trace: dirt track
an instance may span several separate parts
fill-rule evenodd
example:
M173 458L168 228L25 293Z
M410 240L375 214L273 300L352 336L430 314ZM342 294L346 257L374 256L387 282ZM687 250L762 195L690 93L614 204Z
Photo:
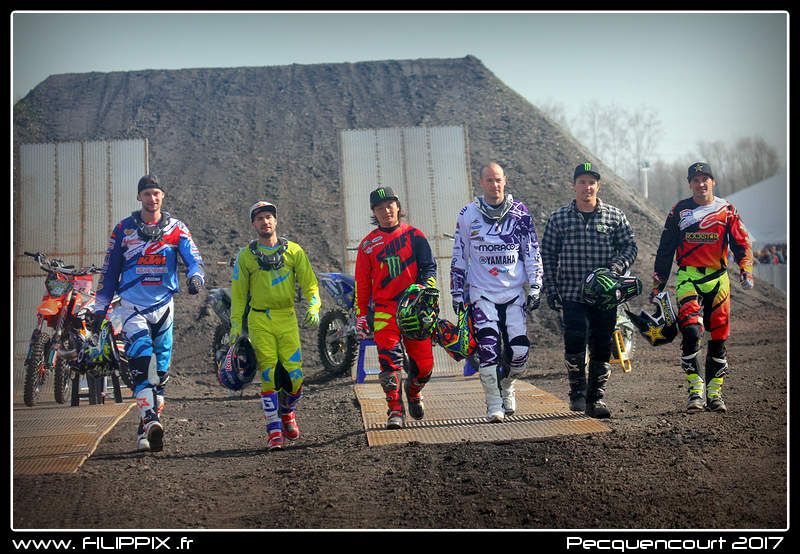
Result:
M678 342L656 349L638 339L633 372L614 371L608 389L611 433L508 442L368 447L349 377L328 377L310 350L314 332L303 330L307 360L305 396L297 414L303 436L292 448L270 453L265 450L264 425L254 385L242 398L232 398L208 370L207 351L213 317L196 319L185 303L176 322L178 337L165 417L166 449L158 454L135 453L135 409L115 428L76 474L14 478L12 527L19 529L678 529L783 529L787 527L787 358L785 297L774 291L745 293L737 289L734 293L733 334L727 351L733 374L725 381L728 414L684 414L685 382L678 366ZM533 328L534 352L526 380L562 398L567 390L560 343L549 335L539 338ZM209 338L195 337L202 330Z

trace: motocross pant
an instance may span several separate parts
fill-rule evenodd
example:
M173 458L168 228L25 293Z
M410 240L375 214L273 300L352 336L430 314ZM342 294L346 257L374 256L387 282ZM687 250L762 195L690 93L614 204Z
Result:
M698 358L701 338L706 330L710 331L711 339L708 343L705 371L706 382L711 383L713 379L721 379L728 371L725 343L730 334L730 282L726 268L714 269L691 267L682 267L678 270L676 282L676 295L679 306L678 323L682 336L682 368L689 378L701 383L697 376L702 377L700 362Z
M563 300L563 327L565 350L565 359L573 365L578 360L584 362L587 344L589 348L589 356L592 361L602 364L608 363L611 357L612 347L612 338L616 323L617 313L615 309L604 310L590 306L584 303Z
M152 419L154 414L160 414L164 407L165 385L167 381L173 345L173 299L155 307L137 306L121 298L117 313L123 322L122 331L125 341L125 349L133 387L133 391L142 418Z
M727 340L730 333L730 284L726 268L718 269L712 269L689 267L681 267L677 273L676 284L676 296L679 307L678 320L679 327L684 335L684 341L691 341L698 340L706 328L711 334L712 340ZM684 330L691 326L697 326L699 333L691 333L687 340Z
M287 414L295 411L297 402L302 398L303 375L300 337L296 314L294 308L258 310L251 308L248 318L248 335L255 352L261 380L261 402L266 421L267 432L283 429L279 414Z
M504 412L510 414L515 411L515 381L525 373L530 347L530 343L527 334L526 318L524 307L526 296L521 288L518 295L513 299L502 303L497 303L482 296L475 300L471 307L478 354L480 379L483 387L487 409L487 416L491 420Z
M510 376L516 378L524 374L531 344L527 336L526 317L524 311L525 295L522 289L517 297L507 303L495 303L483 297L478 298L472 306L473 325L477 343L477 349L480 367L499 366L501 372L500 379ZM501 338L505 348L501 349Z
M430 380L433 368L432 339L416 340L402 337L396 322L397 303L386 303L376 304L374 318L374 340L378 351L379 363L381 371L379 377L382 388L385 394L388 407L387 413L404 413L401 395L401 371L404 365L404 348L409 360L408 375L408 395L416 399L426 383Z

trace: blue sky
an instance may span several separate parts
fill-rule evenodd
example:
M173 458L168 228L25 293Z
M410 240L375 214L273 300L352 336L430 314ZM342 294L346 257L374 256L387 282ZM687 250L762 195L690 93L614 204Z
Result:
M658 113L664 131L656 157L672 162L688 152L698 140L731 142L746 136L761 136L787 159L787 13L781 12L558 13L554 12L330 12L306 13L276 12L150 12L107 13L95 12L12 13L12 101L18 100L51 74L163 69L258 66L352 62L393 59L458 58L475 55L499 78L533 104L561 104L571 119L592 100L606 106L613 103L630 110L646 106Z

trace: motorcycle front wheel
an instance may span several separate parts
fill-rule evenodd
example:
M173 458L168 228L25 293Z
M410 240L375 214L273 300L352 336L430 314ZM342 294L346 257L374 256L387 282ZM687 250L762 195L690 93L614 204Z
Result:
M49 369L48 364L50 337L45 333L34 331L29 346L29 355L26 359L25 366L23 397L25 405L29 406L34 406L37 399L45 382L46 375Z
M54 396L57 403L62 404L66 402L67 396L71 388L71 380L70 378L71 370L67 362L63 360L59 360L56 365L54 373Z
M318 334L318 348L322 364L328 372L339 375L350 369L355 359L357 342L355 336L347 333L348 315L339 310L332 310L323 315L321 319Z

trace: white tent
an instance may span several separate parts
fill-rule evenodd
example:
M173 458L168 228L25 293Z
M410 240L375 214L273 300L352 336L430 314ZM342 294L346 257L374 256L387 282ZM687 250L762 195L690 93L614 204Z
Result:
M787 243L787 231L788 191L787 174L785 169L777 174L765 180L725 197L729 201L737 208L754 244L754 250L769 244Z

